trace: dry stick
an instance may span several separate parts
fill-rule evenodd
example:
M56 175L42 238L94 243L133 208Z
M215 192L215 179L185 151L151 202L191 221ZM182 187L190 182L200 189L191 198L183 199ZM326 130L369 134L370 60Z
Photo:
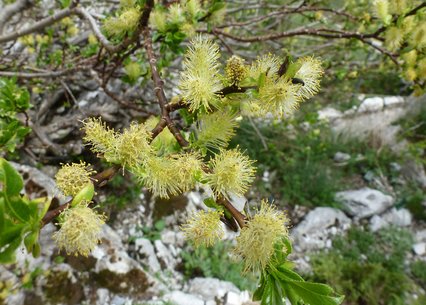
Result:
M46 27L51 25L64 18L71 15L75 12L75 7L70 7L56 13L53 15L31 25L25 28L17 30L2 36L0 36L0 44L8 41L14 40L19 37L38 31Z
M23 10L27 9L33 5L35 1L27 0L17 0L17 1L8 5L4 7L0 13L0 34L3 33L3 29L6 23L16 14L23 11Z
M379 37L375 37L375 33L371 34L366 34L336 30L326 29L323 28L319 29L303 29L257 36L243 37L234 35L226 32L216 28L212 30L213 34L217 35L221 35L228 38L232 39L236 41L245 42L258 42L270 40L276 40L287 37L300 36L316 36L325 38L336 39L357 39L369 45L387 56L397 65L396 55L376 45L367 39L370 38L380 39ZM204 30L198 31L208 33L208 31Z

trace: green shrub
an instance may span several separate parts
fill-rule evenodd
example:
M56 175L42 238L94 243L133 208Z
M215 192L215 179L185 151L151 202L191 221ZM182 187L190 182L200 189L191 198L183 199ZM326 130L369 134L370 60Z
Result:
M195 250L185 250L180 253L183 261L183 271L186 277L195 277L199 276L206 277L213 277L222 280L232 282L241 290L254 290L256 285L257 277L251 273L242 274L243 267L241 263L235 262L227 256L232 247L229 242L219 242L209 248L203 247L199 247ZM224 257L228 257L228 259L224 261Z
M387 228L375 233L356 228L350 230L345 237L337 237L333 242L333 249L316 254L312 259L313 274L311 278L319 281L326 282L336 288L337 291L345 295L347 304L374 305L406 305L406 296L414 287L413 283L404 270L404 260L412 245L412 237L408 231L395 228Z
M360 187L359 180L364 186L370 182L366 174L371 173L378 176L387 176L392 174L390 163L398 161L399 157L392 153L390 149L385 147L378 148L371 145L372 140L362 141L354 139L344 139L333 134L330 128L326 123L318 121L317 115L301 112L302 116L296 117L293 121L285 122L258 123L256 127L257 131L250 122L243 120L237 134L231 145L237 145L246 150L251 158L257 160L258 172L260 177L266 169L272 173L270 185L264 184L259 176L257 184L258 191L263 195L272 196L292 205L298 204L308 206L339 206L334 197L335 193L344 189ZM338 152L349 153L352 157L345 166L337 165L332 158ZM267 147L259 139L259 133L261 134ZM302 127L307 124L302 122L309 122L309 128Z
M426 262L418 260L410 264L410 266L411 272L414 278L418 283L421 286L425 289L426 289Z

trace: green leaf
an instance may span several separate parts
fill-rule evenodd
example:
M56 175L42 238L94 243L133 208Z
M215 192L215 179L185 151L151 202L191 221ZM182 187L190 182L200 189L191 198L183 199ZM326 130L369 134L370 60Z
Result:
M0 157L0 178L4 185L3 191L7 194L6 195L10 197L13 196L19 195L23 187L23 181L21 177L18 172L14 169L12 165L4 159Z
M71 203L71 207L73 207L79 204L84 201L89 202L92 200L95 193L94 188L94 186L92 182L89 182L88 184L81 189L73 199Z
M293 78L299 70L300 69L302 64L294 62L290 64L285 74L285 76L289 79Z
M6 224L4 230L2 230L0 238L0 249L8 244L12 243L14 240L19 239L20 242L21 240L20 236L23 234L24 228L27 226L24 224L14 224L10 221L6 221Z
M37 243L39 233L38 230L36 231L34 231L26 235L24 239L24 244L26 248L29 253L32 253L34 245Z
M22 222L28 222L31 216L31 212L28 206L24 200L20 197L20 192L23 187L23 181L21 177L11 164L4 159L0 157L0 179L3 183L3 188L5 213L9 214L12 217Z
M287 285L292 290L307 304L316 305L338 305L343 302L344 296L339 295L333 296L334 292L332 288L328 286L323 284L306 282L296 281L292 281L282 285Z
M15 255L16 249L20 246L21 242L21 239L17 238L6 247L0 251L0 264L6 264L13 263L15 260Z

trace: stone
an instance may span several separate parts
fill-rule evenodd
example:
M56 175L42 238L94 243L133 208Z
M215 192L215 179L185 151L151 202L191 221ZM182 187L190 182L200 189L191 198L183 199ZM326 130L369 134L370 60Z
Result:
M351 158L352 157L348 154L340 152L338 152L334 155L333 159L335 162L340 163L346 162L350 160Z
M225 296L224 301L224 305L241 305L246 302L251 300L249 293L246 291L245 291L241 293L237 293L233 291L229 291Z
M161 240L164 244L168 245L170 244L174 245L176 242L176 232L169 230L164 230L161 234Z
M105 288L114 293L128 294L136 296L145 294L151 286L155 284L154 279L147 273L143 270L139 263L130 257L121 241L120 236L108 226L104 224L102 231L101 243L93 250L91 256L97 259L94 267L95 271L92 277L100 287Z
M297 225L297 227L292 231L292 235L299 235L313 233L321 231L333 226L345 223L350 223L351 221L343 212L337 209L328 207L317 207L306 215L303 221Z
M169 249L163 244L161 240L156 240L155 239L154 244L157 254L157 256L163 269L168 269L173 270L177 263Z
M210 300L214 300L217 298L224 298L225 294L231 291L239 294L240 292L238 288L234 284L230 282L224 281L214 278L193 278L188 284L188 292L191 294L196 295L200 297L206 301Z
M426 252L426 243L424 242L420 243L418 243L414 244L412 248L413 248L413 252L417 255L420 256L425 254Z
M179 291L173 291L170 293L166 294L163 298L164 300L169 302L175 305L205 305L205 301L196 296Z
M393 208L391 210L387 212L383 215L383 219L388 223L395 226L402 227L410 226L412 222L412 216L409 210L404 208L399 209Z
M355 190L350 190L336 193L336 200L342 203L345 210L348 214L359 219L369 217L376 214L380 214L393 205L394 201L394 198L379 191L366 187L361 189Z
M358 112L370 112L377 111L381 110L384 106L384 99L381 97L372 97L364 100L358 109Z
M109 292L108 289L102 288L98 289L97 289L96 293L97 297L96 305L100 305L109 304L110 300Z
M388 107L404 103L405 101L403 97L401 96L387 96L383 98L384 100L384 106L387 107Z
M327 247L328 236L332 236L337 234L339 230L335 227L340 227L340 231L344 230L344 225L350 226L351 220L340 210L328 207L318 207L311 211L305 216L304 220L297 225L297 227L292 230L291 235L294 241L294 247L297 252L320 249Z
M232 193L230 195L230 200L235 208L239 211L243 211L244 207L248 200L247 199L245 196L238 196Z
M415 233L415 241L420 242L424 242L422 241L426 242L426 229L422 229L424 230L420 230Z
M324 120L328 121L336 119L342 116L342 112L334 108L330 107L327 107L319 111L318 112L318 117L320 120Z
M377 215L373 215L370 220L370 230L373 232L375 232L381 229L382 228L386 227L388 224L382 217Z
M413 181L419 184L422 188L426 188L426 173L423 165L418 162L413 161L415 160L410 160L405 163L402 166L401 172L406 179Z
M156 256L154 248L150 240L143 238L139 238L135 240L135 245L138 250L139 248L138 253L139 253L143 256L142 260L144 263L148 268L148 269L154 273L158 272L162 269L161 268L160 264Z

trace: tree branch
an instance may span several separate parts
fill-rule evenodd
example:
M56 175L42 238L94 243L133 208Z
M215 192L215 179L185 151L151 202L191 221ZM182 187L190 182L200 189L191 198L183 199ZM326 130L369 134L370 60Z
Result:
M28 8L34 4L35 3L31 0L17 0L17 1L6 6L1 10L0 15L0 34L2 34L4 29L4 27L9 20L11 18L16 14Z

